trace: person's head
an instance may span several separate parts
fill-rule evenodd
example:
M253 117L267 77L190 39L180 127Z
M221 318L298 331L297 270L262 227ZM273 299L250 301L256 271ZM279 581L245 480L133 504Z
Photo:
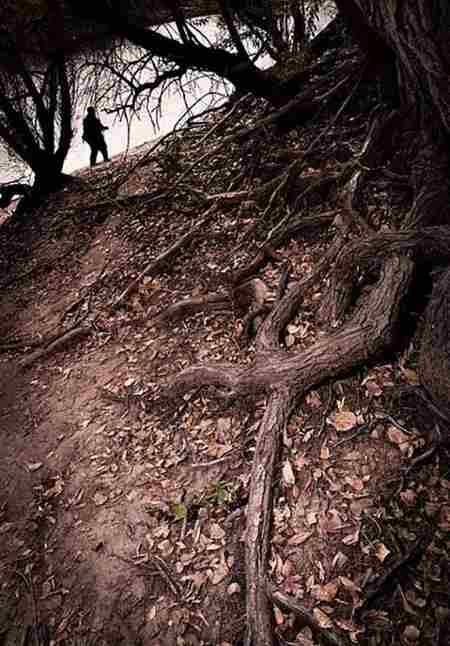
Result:
M94 107L88 107L87 110L88 115L93 116L95 116L95 111Z

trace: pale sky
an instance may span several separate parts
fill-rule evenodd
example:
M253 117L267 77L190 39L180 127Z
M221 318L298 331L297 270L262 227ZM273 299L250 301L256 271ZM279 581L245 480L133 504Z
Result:
M184 113L186 109L180 95L165 96L162 113L159 124L159 131L155 132L148 116L143 112L141 119L134 118L130 131L130 140L129 145L130 149L161 136L170 131ZM84 114L79 109L75 115L74 123L75 135L64 166L64 171L70 173L89 164L90 147L81 139L82 133L82 121ZM126 150L128 141L128 129L125 120L119 121L112 116L100 111L98 115L102 123L110 128L104 134L111 157ZM0 181L9 181L17 179L17 170L9 165L0 147ZM199 82L195 97L199 97L209 90L209 81L205 79ZM212 42L214 38L215 26L211 18L207 35ZM268 67L271 63L270 57L266 57L257 63L262 67ZM207 107L206 100L195 107L194 112L199 113ZM329 16L324 16L318 30L322 29L330 20ZM100 153L97 160L102 161ZM196 98L192 97L192 104Z

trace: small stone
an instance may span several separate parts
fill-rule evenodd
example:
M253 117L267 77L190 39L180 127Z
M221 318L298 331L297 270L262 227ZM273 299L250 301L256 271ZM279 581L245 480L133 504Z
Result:
M404 630L402 635L403 639L406 644L413 644L417 643L420 637L420 632L416 626L410 624L406 626Z
M228 586L227 591L228 595L231 596L234 594L240 593L241 589L240 585L236 582L233 582Z

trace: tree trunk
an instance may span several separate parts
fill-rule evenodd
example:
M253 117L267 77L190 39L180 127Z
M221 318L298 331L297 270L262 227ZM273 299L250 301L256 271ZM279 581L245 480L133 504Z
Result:
M447 0L418 0L383 2L376 0L336 0L337 7L350 26L354 36L361 46L370 56L384 61L391 60L396 69L401 100L404 105L416 112L420 122L429 126L433 123L450 135L450 85L448 81L448 71L450 67L450 6Z
M402 155L414 194L411 208L402 222L403 229L434 225L446 227L450 224L450 85L449 81L450 59L450 5L448 0L418 0L383 2L376 0L337 0L338 8L369 57L375 57L391 66L398 80L398 94L403 123L397 138L401 146L397 154ZM450 299L450 273L446 271L435 287L425 314L425 327L419 359L421 381L436 404L446 416L450 415L450 363L448 342L449 334L448 315Z
M435 285L430 303L427 310L421 350L419 361L419 372L422 383L433 401L440 409L443 414L450 420L450 271L448 268ZM446 440L450 442L450 435L446 426L447 435Z

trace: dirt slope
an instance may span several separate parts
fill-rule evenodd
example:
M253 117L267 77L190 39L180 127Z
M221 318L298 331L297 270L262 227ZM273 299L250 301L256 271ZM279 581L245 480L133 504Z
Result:
M281 215L275 210L262 216L267 205L232 195L273 177L306 148L327 122L275 139L263 133L244 143L222 142L235 129L244 128L262 115L263 106L247 101L224 123L225 110L199 121L153 153L148 150L81 172L69 188L51 198L28 226L2 226L0 316L1 345L0 596L0 644L19 644L26 625L46 624L53 643L142 644L238 644L245 626L243 543L248 485L255 438L264 401L256 392L251 399L218 403L210 390L155 407L151 405L169 377L188 365L209 360L251 364L256 349L246 337L246 314L236 298L230 298L230 276L249 263ZM406 475L401 471L416 450L426 447L428 421L418 400L399 387L417 383L412 346L401 361L367 369L333 385L310 393L287 427L277 479L270 576L278 589L295 596L323 628L336 626L355 643L442 643L448 616L450 475L437 456ZM267 303L273 302L286 259L290 261L289 283L313 273L331 232L304 230L280 246L273 260L259 271ZM306 173L309 178L340 170L348 152L362 145L367 116L353 111L324 136ZM302 307L284 335L286 352L293 352L317 340L326 329L318 314L324 284L320 280L306 292ZM147 274L116 308L112 305L149 262L168 249L199 221L203 222L190 243L161 266ZM334 186L312 194L297 210L295 216L339 215L341 206ZM317 644L310 628L300 626L291 613L275 609L278 635L292 644ZM375 187L368 207L382 219L390 207L380 185ZM75 328L84 334L29 361L31 354ZM200 303L177 316L160 317L176 302L195 296ZM211 306L200 299L212 293L224 296ZM213 200L210 195L227 192L226 198ZM364 616L354 613L364 600ZM210 151L195 168L191 164Z

